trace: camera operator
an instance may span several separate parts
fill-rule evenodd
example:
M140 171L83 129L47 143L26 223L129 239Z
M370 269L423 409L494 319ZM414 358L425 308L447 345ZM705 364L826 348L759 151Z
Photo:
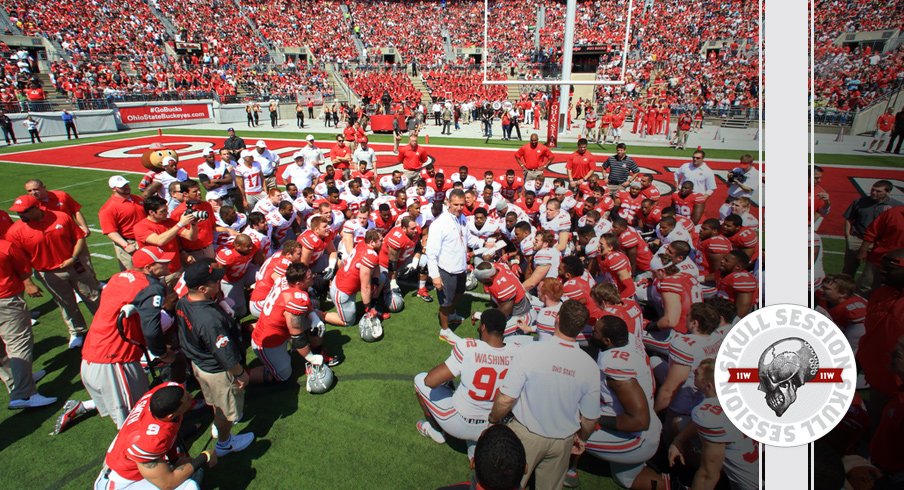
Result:
M728 193L729 198L743 197L747 197L755 200L759 200L759 187L761 178L759 173L753 164L753 157L749 154L745 154L741 156L739 166L727 174L727 182L729 186Z
M185 214L191 214L194 218L194 222L197 228L197 236L193 239L179 237L181 247L188 255L196 260L203 258L213 259L215 254L213 244L216 228L215 214L212 206L201 198L200 184L192 179L180 183L181 189L184 194L184 201L173 210L169 218L176 222Z

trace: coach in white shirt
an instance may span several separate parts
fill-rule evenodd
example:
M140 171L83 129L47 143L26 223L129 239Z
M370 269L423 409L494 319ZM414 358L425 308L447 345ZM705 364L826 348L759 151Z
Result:
M279 165L279 156L271 150L267 149L266 142L262 140L258 140L255 146L254 157L255 161L259 163L261 168L267 189L273 188L277 187L276 182L276 171Z
M368 145L369 142L367 137L365 137L360 140L358 146L353 153L352 157L353 159L354 169L362 161L367 162L366 170L374 170L376 158L375 150Z
M688 181L693 182L695 191L708 197L712 195L716 188L715 176L712 170L704 161L705 154L702 150L698 150L693 153L693 161L682 165L675 174L676 183L679 188L683 182Z
M288 183L293 183L301 190L313 186L321 174L320 170L316 166L316 164L310 164L306 162L307 158L303 149L293 154L294 163L287 166L282 173L283 180Z
M528 467L520 486L525 487L532 473L536 471L536 489L562 489L573 445L583 451L585 442L593 432L600 415L600 371L595 361L580 349L575 339L589 320L589 313L586 307L576 300L566 300L561 306L557 317L554 336L546 340L524 344L516 351L506 376L498 390L489 418L491 424L499 423L510 411L515 418L508 424L523 443L527 457Z
M457 340L457 336L448 328L450 320L454 323L460 323L462 318L455 313L455 307L464 291L466 280L468 242L471 238L467 230L467 222L462 213L465 200L463 190L455 189L448 194L448 212L444 212L432 224L427 238L426 251L428 273L437 291L439 302L440 337L449 342Z

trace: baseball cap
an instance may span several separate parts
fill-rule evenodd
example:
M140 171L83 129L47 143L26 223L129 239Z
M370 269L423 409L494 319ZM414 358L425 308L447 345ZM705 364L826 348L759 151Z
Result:
M234 132L234 128L233 127L229 127L228 129L227 127L227 132Z
M141 248L132 254L132 264L137 268L142 268L155 263L168 263L175 259L176 252L167 252L157 246L147 246Z
M309 141L314 141L315 139L313 135L309 134L306 136L306 140Z
M366 136L364 136L357 139L358 143L368 143L369 141L368 137Z
M630 184L630 187L640 189L642 188L642 184L640 182L636 181L635 181Z
M217 155L216 154L218 153L212 148L208 148L204 150L202 150L202 155L205 156L211 154Z
M214 260L205 258L192 264L186 268L183 276L186 286L191 289L207 284L221 280L225 274L225 269L221 268L213 268Z
M122 176L118 175L114 175L108 179L108 184L111 189L119 187L120 188L126 186L124 185L129 185L129 181Z
M252 150L244 150L240 153L240 157L242 158L247 157L249 156L254 157L254 151Z
M33 195L27 194L17 198L9 209L14 212L23 212L33 207L36 207L40 205L39 201Z
M419 204L420 200L418 198L414 197L409 197L406 202L406 207L409 207L414 204Z
M556 194L559 195L563 195L567 193L569 191L564 187L557 187L555 191Z
M170 163L177 163L176 159L170 156L166 156L168 157L164 157L161 163L162 166L166 166Z
M504 200L501 200L497 203L496 210L501 212L502 211L508 208L508 202Z
M292 156L294 160L295 159L304 158L304 152L300 151L296 151Z
M263 140L258 140L255 145L256 147L265 148L267 147L265 141Z

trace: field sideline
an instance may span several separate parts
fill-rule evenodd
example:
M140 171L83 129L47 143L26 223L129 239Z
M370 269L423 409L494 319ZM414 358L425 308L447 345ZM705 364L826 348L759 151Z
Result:
M411 381L416 373L430 369L448 356L449 347L437 339L436 305L423 303L406 290L406 309L385 323L386 337L374 345L361 342L355 328L330 328L326 345L343 350L347 361L335 369L339 382L331 392L318 396L310 395L294 380L281 387L252 387L248 394L244 418L236 430L256 432L257 440L247 451L225 457L207 476L205 488L277 488L321 486L335 488L390 488L433 488L468 479L470 472L461 442L440 446L418 434L414 424L421 416ZM87 398L78 377L80 353L66 350L66 331L55 305L46 297L29 300L29 307L41 314L35 329L35 369L47 369L48 375L38 386L43 394L60 398L54 407L18 413L0 408L0 481L30 488L90 488L115 432L112 422L95 416L86 418L56 438L48 435L66 398ZM110 193L105 183L111 172L45 165L35 166L0 162L0 203L5 210L21 192L26 178L41 178L49 189L65 189L80 202L92 228L98 229L97 212ZM99 280L117 272L109 240L97 231L88 238ZM582 488L617 488L608 476L608 467L588 457L583 461ZM826 239L826 271L831 272L839 268L843 241ZM686 157L688 152L662 148L634 146L630 154L663 157ZM192 449L195 453L211 445L206 429L211 418L192 417L187 423L203 425ZM157 135L155 131L145 131L81 139L78 143ZM0 149L0 161L5 153L66 146L65 141ZM431 146L454 145L483 147L481 141L450 138L431 142ZM246 141L258 138L287 139L284 133L241 131ZM223 137L222 132L180 129L167 132L190 135ZM714 158L737 159L741 151L716 150L707 153ZM470 297L461 308L461 313L485 308L483 302ZM859 164L868 160L872 166L892 165L881 157L856 157ZM523 143L494 141L486 147L512 150ZM457 332L464 337L476 335L475 328L466 321ZM372 136L371 141L389 143L389 136ZM296 376L304 370L296 355L294 362ZM596 155L609 154L612 144L605 151L590 147ZM0 407L8 404L8 396L0 394ZM330 134L314 134L323 141L330 141ZM833 163L843 163L841 156L828 156ZM564 144L564 150L571 151L575 145ZM260 363L249 353L252 364Z

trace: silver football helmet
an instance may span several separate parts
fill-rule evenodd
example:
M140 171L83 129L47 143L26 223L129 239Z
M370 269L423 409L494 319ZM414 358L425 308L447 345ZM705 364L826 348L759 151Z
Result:
M320 394L329 390L332 386L335 380L335 377L333 372L326 364L316 365L312 365L307 374L306 389L309 393L316 394Z

